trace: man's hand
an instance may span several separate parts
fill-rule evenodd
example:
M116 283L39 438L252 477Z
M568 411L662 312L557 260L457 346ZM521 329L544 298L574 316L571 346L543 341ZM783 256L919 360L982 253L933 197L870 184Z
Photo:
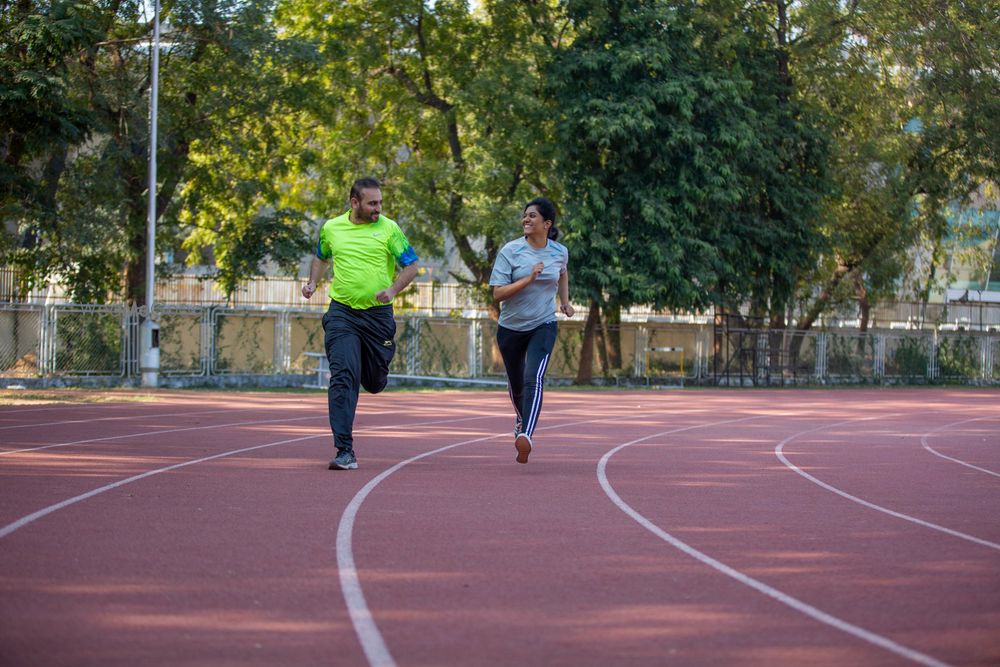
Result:
M391 287L380 291L375 295L375 299L381 303L386 304L390 303L393 299L396 293Z
M571 303L563 303L560 307L561 312L567 316L567 317L571 318L575 315L575 310Z
M315 293L316 289L316 284L311 280L301 287L301 292L304 298L309 299Z

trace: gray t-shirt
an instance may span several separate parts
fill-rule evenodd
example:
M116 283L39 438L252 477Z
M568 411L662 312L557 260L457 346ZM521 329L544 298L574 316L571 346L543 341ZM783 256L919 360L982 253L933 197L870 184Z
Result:
M543 249L535 249L522 237L504 245L497 257L489 282L490 286L501 286L510 284L530 274L534 265L541 261L544 265L544 269L537 279L512 297L502 302L498 325L517 331L529 331L541 325L555 320L556 300L559 278L568 268L568 252L566 247L551 239Z

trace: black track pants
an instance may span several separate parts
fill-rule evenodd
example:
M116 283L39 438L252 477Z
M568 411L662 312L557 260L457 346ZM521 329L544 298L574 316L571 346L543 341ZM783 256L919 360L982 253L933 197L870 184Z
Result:
M516 331L500 326L497 331L497 343L505 364L510 396L523 432L530 438L535 429L541 410L545 374L556 338L557 325L554 321L542 325L530 331L522 332Z
M353 426L360 387L373 394L381 391L386 387L390 363L395 353L394 337L396 328L391 304L358 310L332 300L323 320L325 350L329 362L330 376L328 391L329 422L337 450L353 451Z

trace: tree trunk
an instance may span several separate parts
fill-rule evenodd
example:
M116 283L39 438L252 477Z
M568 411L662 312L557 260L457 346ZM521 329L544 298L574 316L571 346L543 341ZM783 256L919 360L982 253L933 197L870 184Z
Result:
M608 349L608 332L606 319L606 315L602 312L598 322L598 326L595 333L595 344L601 366L602 374L605 378L609 377L611 372L611 367L609 366Z
M860 317L859 330L863 333L867 331L869 326L871 306L868 293L862 278L859 274L855 279L856 292L859 302Z
M607 360L611 368L622 370L621 330L621 306L617 303L613 303L607 305L604 309L604 321L606 325L606 340L607 344L606 353Z
M793 370L791 360L790 350L785 349L786 341L785 330L786 324L784 314L772 312L769 322L768 336L769 356L769 376L773 378L784 378L785 373Z
M830 280L824 288L820 295L803 318L799 320L796 329L797 335L793 337L789 354L790 358L798 358L802 342L805 338L801 334L810 329L815 321L823 311L836 289L847 275L853 273L854 269L850 269L841 263L837 268Z
M574 383L578 385L585 385L592 384L592 375L594 355L594 344L600 316L600 305L592 299L589 305L589 310L584 329L584 336L581 346L578 371Z

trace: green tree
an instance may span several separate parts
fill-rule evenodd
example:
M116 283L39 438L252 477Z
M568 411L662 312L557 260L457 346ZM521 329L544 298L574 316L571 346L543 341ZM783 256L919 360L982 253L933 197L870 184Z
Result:
M374 174L386 183L387 209L401 220L421 254L443 257L449 251L457 254L466 270L453 276L484 292L499 246L517 234L520 205L541 191L559 197L550 171L555 147L551 139L551 112L541 96L541 70L550 51L549 40L558 40L557 13L548 3L495 0L481 3L478 11L457 0L312 2L286 0L277 19L290 33L316 42L326 61L317 74L328 93L324 104L313 109L309 141L324 155L315 166L312 206L323 218L343 210L350 181L362 174Z
M789 18L797 38L790 42L791 69L801 83L796 89L804 104L822 110L831 143L831 178L834 186L821 218L826 251L817 268L800 283L799 329L809 329L821 314L855 299L861 306L863 327L871 304L879 300L898 297L905 278L925 266L918 293L925 301L934 285L949 232L948 216L986 183L997 181L1000 64L995 46L1000 36L1000 8L987 0L951 4L929 0L883 2L811 0L795 7Z
M0 257L20 270L20 275L27 281L19 287L24 291L46 276L46 267L54 263L57 254L42 240L53 234L58 222L56 196L60 176L66 164L68 148L83 141L96 122L87 106L69 94L68 72L72 61L103 36L99 13L91 4L80 2L55 2L51 3L11 2L5 0L0 3L0 118L0 217L4 224L0 237Z
M49 195L46 208L21 206L17 212L5 205L4 218L8 226L7 248L18 248L13 257L39 282L59 276L76 300L104 301L110 294L144 302L148 180L150 56L151 21L139 2L118 0L106 3L18 3L19 12L10 15L14 35L29 35L36 46L22 57L24 71L47 72L51 90L38 92L39 100L51 93L60 101L49 105L85 119L87 124L48 126L26 121L39 137L17 128L5 132L35 152L7 159L12 166L38 161L52 167L31 187ZM306 246L301 214L280 205L281 172L260 177L278 163L269 140L278 133L298 86L286 73L308 59L308 49L276 39L269 1L244 0L204 3L193 0L177 0L164 4L163 16L167 24L161 56L158 167L156 217L162 220L157 247L177 247L191 227L199 230L190 246L200 251L199 241L213 231L228 230L216 259L228 290L235 276L255 272L264 257L287 261ZM63 15L85 24L69 43ZM229 214L212 218L191 208L202 205ZM198 195L178 198L183 186Z
M583 0L567 3L576 38L560 52L552 69L551 86L560 110L561 170L567 184L570 218L567 239L573 254L575 290L590 306L577 382L589 382L598 313L638 304L686 310L755 300L765 309L788 302L794 282L790 278L812 261L811 215L822 186L822 143L799 118L784 88L775 47L761 36L756 17L741 16L738 7L721 4L709 8L639 0Z

